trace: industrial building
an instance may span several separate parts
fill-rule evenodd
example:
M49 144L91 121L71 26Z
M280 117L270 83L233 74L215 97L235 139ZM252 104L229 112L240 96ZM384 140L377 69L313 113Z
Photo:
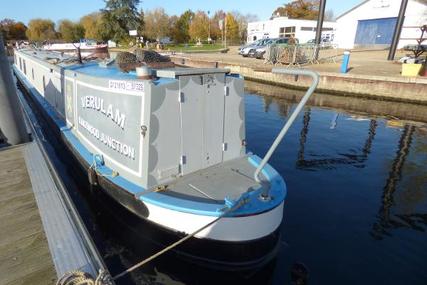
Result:
M248 35L247 42L250 43L256 40L264 38L269 38L294 37L298 39L300 43L305 43L315 38L317 21L313 20L291 19L287 17L277 17L266 21L260 21L248 23ZM336 23L334 22L325 21L323 24L322 38L328 41L333 41L336 27Z
M353 48L385 48L389 47L392 41L394 31L401 3L401 0L367 0L362 2L336 18L337 30L334 38L334 42L340 48L352 49ZM408 44L417 44L416 39L420 37L421 32L420 27L427 24L427 0L409 0L407 6L399 43L397 47L400 48Z

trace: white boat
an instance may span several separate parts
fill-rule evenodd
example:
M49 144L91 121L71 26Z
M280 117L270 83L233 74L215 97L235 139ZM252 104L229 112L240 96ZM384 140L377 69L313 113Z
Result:
M47 51L52 51L61 52L70 55L75 55L79 47L82 57L95 56L103 58L108 56L108 45L99 43L94 40L83 39L77 43L54 43L50 44L50 43L43 45L43 49Z

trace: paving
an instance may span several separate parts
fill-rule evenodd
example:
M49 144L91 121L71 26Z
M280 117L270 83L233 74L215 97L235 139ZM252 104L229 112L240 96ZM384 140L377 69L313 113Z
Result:
M388 77L401 77L401 64L397 60L409 53L398 50L395 57L395 61L387 61L388 50L356 50L351 52L350 59L349 70L348 74L361 75L390 76ZM267 71L276 65L264 63L264 59L246 58L238 54L238 47L230 47L229 53L188 53L177 56L182 56L196 60L217 62L227 64L233 64L252 68L258 70L263 70ZM336 73L340 73L340 68L342 57L344 50L340 49L330 49L328 50L321 50L319 54L320 58L328 58L324 62L306 65L303 65L304 68L309 68L321 72Z

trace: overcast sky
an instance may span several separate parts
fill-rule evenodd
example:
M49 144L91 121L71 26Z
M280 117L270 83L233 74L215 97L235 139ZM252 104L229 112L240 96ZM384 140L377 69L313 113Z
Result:
M7 18L11 18L26 23L33 18L50 18L56 22L61 19L67 18L73 20L77 20L84 15L98 10L104 7L104 0L9 0L7 1L1 1L0 15L0 19ZM179 15L185 10L190 9L194 11L198 10L211 11L212 15L216 10L222 9L226 11L236 10L243 14L251 13L257 15L261 21L268 19L275 8L286 2L291 2L284 0L272 0L268 1L250 0L217 0L213 1L191 0L172 0L152 1L146 0L141 2L140 8L147 9L152 9L158 7L163 7L169 15ZM362 1L360 0L327 0L327 10L332 9L336 16L351 8Z

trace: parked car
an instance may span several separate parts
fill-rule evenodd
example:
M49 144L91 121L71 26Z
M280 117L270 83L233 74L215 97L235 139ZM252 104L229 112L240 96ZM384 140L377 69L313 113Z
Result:
M270 39L270 41L266 42L264 45L257 48L253 51L252 50L249 54L250 57L254 57L258 59L262 59L269 45L278 44L287 44L289 40L289 38L273 38L275 39Z
M322 38L324 39L321 39L320 46L322 48L331 46L332 44L330 40L326 38ZM313 45L315 45L315 39L308 40L306 44Z
M250 51L252 50L256 50L257 47L262 47L260 46L266 45L264 44L270 40L270 39L266 38L268 39L261 39L254 42L248 45L241 47L239 51L239 54L243 56L243 57L247 57L248 56Z

